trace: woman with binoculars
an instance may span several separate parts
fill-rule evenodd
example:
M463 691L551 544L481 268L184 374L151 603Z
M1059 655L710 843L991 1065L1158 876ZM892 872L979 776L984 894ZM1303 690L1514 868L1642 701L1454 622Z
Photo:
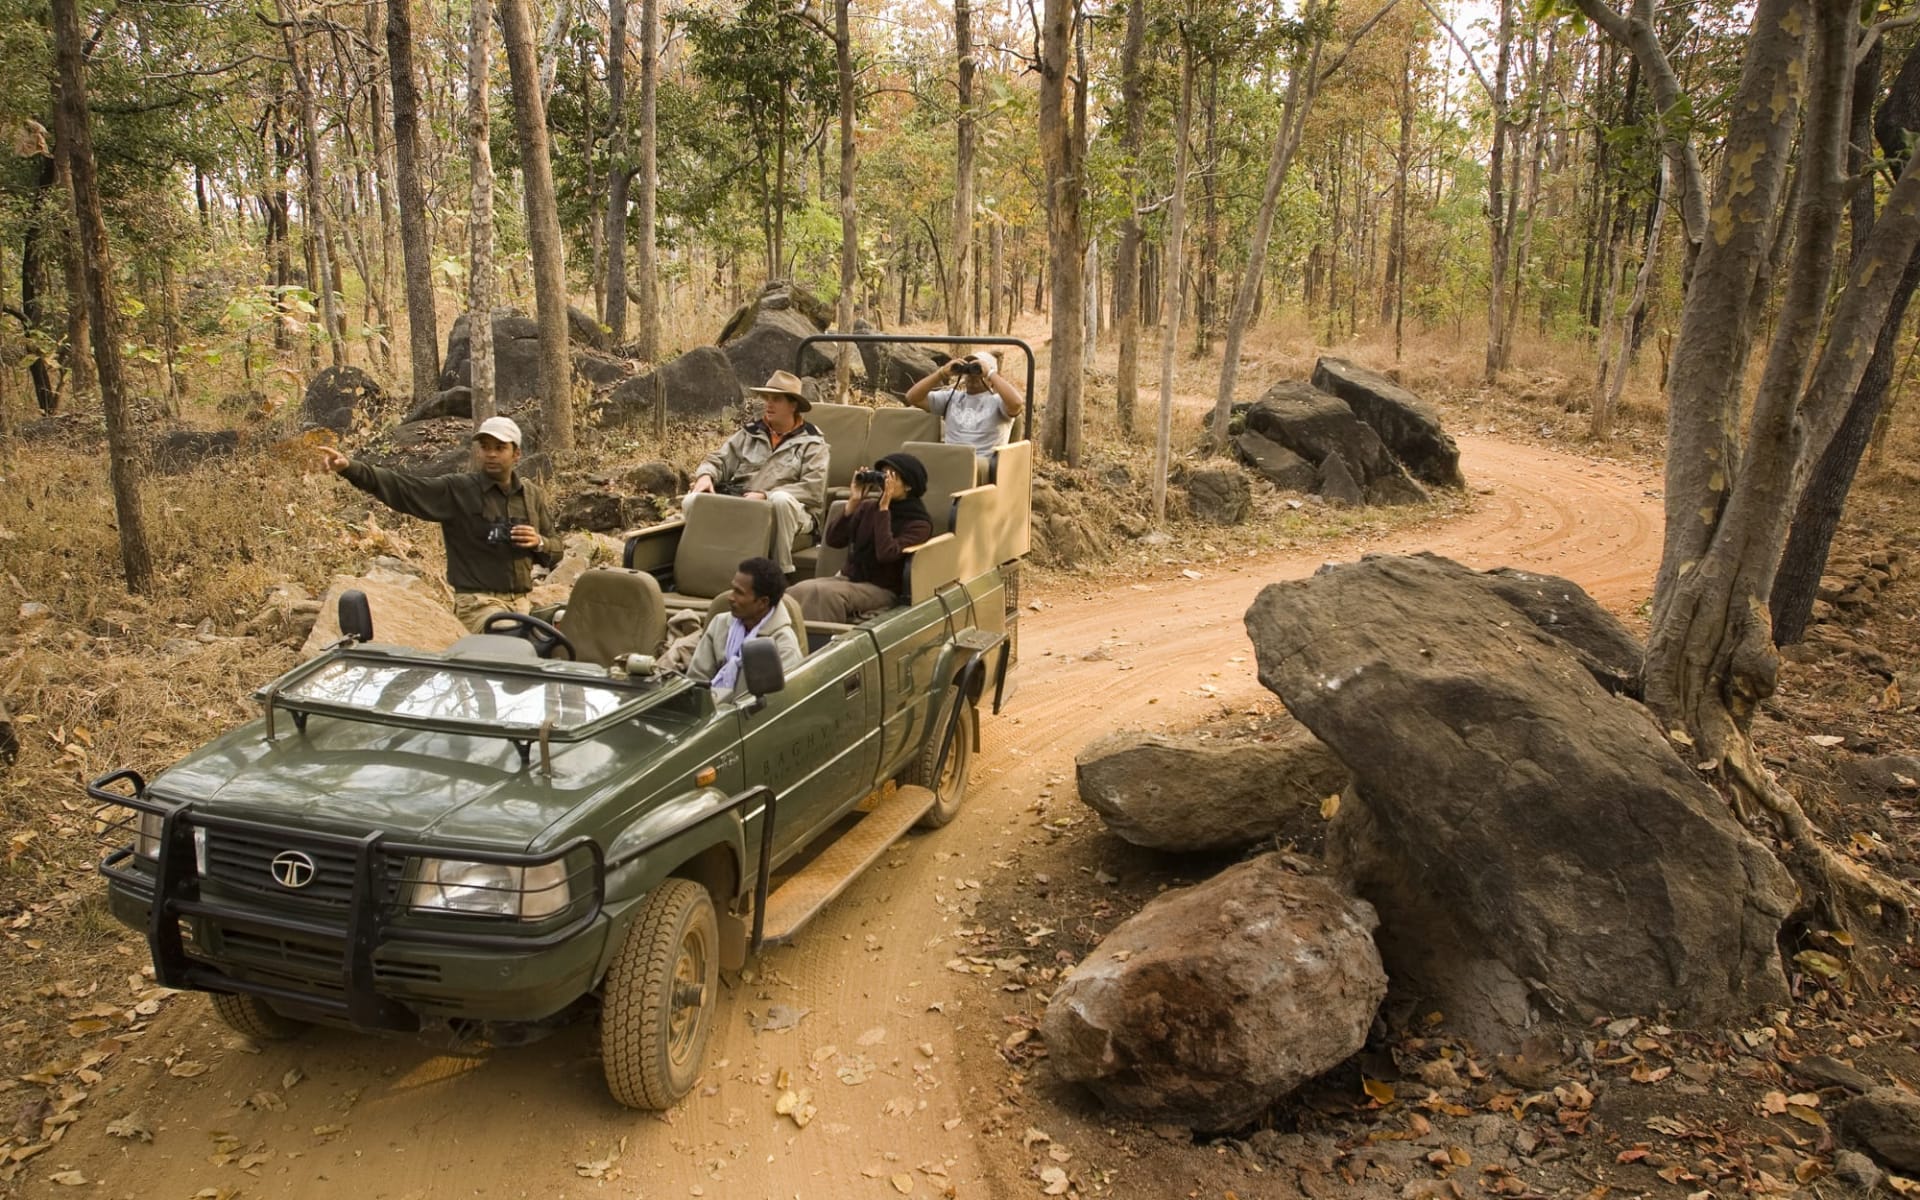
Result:
M824 544L849 551L838 575L798 582L790 589L807 620L850 624L873 612L896 605L903 586L905 551L930 539L932 520L921 499L927 485L927 471L918 458L902 452L881 457L871 468L855 472L846 506L825 528Z

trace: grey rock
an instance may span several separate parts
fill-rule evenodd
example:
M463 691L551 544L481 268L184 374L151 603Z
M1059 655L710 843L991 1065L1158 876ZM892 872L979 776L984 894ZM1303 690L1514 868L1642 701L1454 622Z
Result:
M234 455L240 444L240 433L234 429L212 431L177 429L163 432L154 437L151 447L151 460L155 470L165 473L186 471L210 459L228 458Z
M1338 453L1361 485L1401 470L1375 431L1359 419L1347 403L1302 381L1283 381L1275 384L1247 411L1246 428L1281 445L1318 466L1331 454Z
M1357 507L1366 504L1366 496L1343 455L1337 451L1332 451L1321 461L1318 471L1317 493L1330 504L1346 507Z
M1413 477L1432 486L1464 488L1457 444L1445 431L1436 413L1411 393L1384 376L1343 359L1322 356L1317 362L1312 378L1313 385L1347 402L1353 412L1370 426Z
M684 474L667 462L656 460L639 464L625 469L619 476L620 481L626 489L634 493L664 496L678 496L684 494L688 482Z
M1866 1192L1872 1192L1886 1181L1886 1173L1872 1159L1856 1151L1842 1149L1835 1153L1833 1163L1835 1177Z
M911 344L863 344L857 348L863 363L865 377L874 388L902 396L919 380L937 368L941 361L927 347ZM871 325L863 321L855 321L853 332L878 332Z
M1864 1094L1876 1086L1873 1079L1846 1063L1827 1055L1812 1055L1787 1064L1787 1070L1794 1079L1813 1088L1839 1087L1858 1094Z
M1287 448L1256 432L1249 430L1232 437L1232 442L1241 459L1278 489L1305 493L1313 490L1318 481L1318 473L1314 465Z
M416 404L404 419L403 423L446 417L472 418L472 402L471 389L463 385L444 389Z
M1769 850L1740 827L1722 801L1675 752L1638 706L1606 693L1560 641L1440 559L1377 557L1264 589L1246 615L1262 682L1350 768L1354 780L1328 830L1328 859L1382 915L1381 949L1400 991L1446 1013L1451 1026L1493 1048L1512 1048L1537 1017L1577 1019L1663 1011L1690 1025L1734 1019L1786 995L1775 938L1794 900L1791 879Z
M796 354L804 338L821 331L804 314L792 309L769 309L761 306L750 325L720 344L744 387L761 386L774 371L788 371L803 375L816 375L833 371L833 362L817 346L809 348L801 358L796 372Z
M1920 1173L1920 1097L1892 1087L1878 1087L1851 1099L1838 1109L1838 1120L1841 1137L1887 1167L1908 1174Z
M1085 1084L1109 1106L1143 1120L1184 1125L1209 1133L1246 1125L1275 1101L1360 1050L1388 984L1371 936L1377 922L1370 906L1347 895L1327 876L1295 874L1280 855L1270 854L1236 865L1202 884L1162 894L1114 930L1055 988L1041 1025L1053 1069L1062 1079Z
M742 384L727 353L716 347L695 347L657 369L664 384L669 417L705 419L716 417L743 404ZM595 418L602 425L650 422L654 414L654 371L619 383L596 407Z
M538 325L533 319L511 310L495 310L491 317L495 371L495 403L498 410L516 407L540 395ZM439 383L442 390L471 385L471 341L469 315L462 313L450 328L446 353Z
M324 368L309 383L304 394L302 406L302 424L306 428L323 427L345 434L353 429L356 416L381 402L384 394L378 383L364 371L351 365Z
M661 520L662 510L659 501L652 496L630 496L604 489L586 489L572 494L558 504L555 511L555 521L562 530L584 530L603 533L616 533Z
M1432 498L1425 488L1402 471L1382 476L1369 482L1364 489L1367 503L1374 505L1402 505L1426 503Z
M568 341L602 352L611 351L609 329L591 314L570 306L567 311Z
M1348 770L1328 748L1297 723L1287 722L1273 741L1203 738L1195 734L1164 734L1123 731L1093 741L1075 756L1079 798L1101 815L1110 830L1132 844L1161 851L1212 851L1249 846L1276 835L1302 809L1316 810L1322 800L1347 786Z
M1235 463L1197 468L1187 473L1185 484L1190 512L1197 519L1211 524L1232 525L1244 522L1252 510L1251 490L1246 474Z
M590 349L575 349L572 356L574 377L586 382L592 390L598 391L614 386L631 377L632 365L629 361L612 354Z

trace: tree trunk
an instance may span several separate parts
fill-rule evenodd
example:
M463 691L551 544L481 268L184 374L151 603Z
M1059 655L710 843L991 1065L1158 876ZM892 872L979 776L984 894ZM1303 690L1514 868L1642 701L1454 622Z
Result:
M38 182L21 243L21 308L23 331L30 348L29 372L39 410L48 416L58 411L60 398L46 348L57 341L50 327L47 296L50 285L46 263L49 238L48 228L55 213L70 208L71 188L62 193L54 191L60 171L57 152L42 163Z
M308 72L304 51L304 31L287 0L279 0L280 19L300 112L301 138L304 157L303 213L308 232L307 245L309 284L320 298L322 319L327 335L332 365L345 366L345 351L336 319L336 281L329 275L333 260L329 224L320 191L321 162L312 78Z
M1184 250L1188 147L1192 115L1194 84L1193 52L1191 45L1182 45L1181 97L1176 120L1174 183L1168 215L1167 239L1169 246L1168 274L1172 283L1165 290L1160 347L1160 394L1155 449L1155 466L1151 489L1155 528L1164 528L1166 512L1166 492L1171 453L1171 427L1174 391L1174 367L1182 305L1180 285Z
M1218 324L1217 307L1220 232L1218 194L1219 167L1217 127L1218 90L1220 65L1217 56L1210 63L1206 95L1205 146L1201 179L1202 193L1202 241L1196 275L1195 300L1196 311L1194 357L1202 357L1211 351Z
M1504 305L1510 231L1507 220L1505 166L1508 135L1507 85L1511 66L1513 29L1513 0L1500 0L1497 62L1490 100L1493 112L1493 131L1489 159L1488 188L1489 261L1488 338L1483 378L1488 384L1494 381L1504 359Z
M989 300L988 329L990 333L1006 334L1011 332L1011 305L1006 282L1005 233L1003 222L996 218L989 227Z
M568 305L563 244L561 238L549 151L544 101L541 94L531 0L502 0L502 16L523 169L527 225L534 267L534 285L539 332L541 393L546 449L568 451L573 447L572 405L568 335Z
M639 142L635 197L635 221L638 235L635 244L634 273L637 277L635 301L635 350L642 359L653 362L659 354L660 301L657 280L656 208L658 191L656 117L659 56L659 0L641 0L641 52Z
M1225 336L1216 403L1211 422L1211 441L1216 450L1226 447L1240 349L1265 270L1267 249L1280 192L1300 139L1300 133L1319 86L1318 70L1325 36L1317 32L1305 52L1296 55L1291 68L1279 126L1271 152L1262 198L1248 243L1246 259ZM1301 20L1311 26L1322 7L1318 0L1308 0Z
M1047 188L1048 246L1046 286L1052 287L1051 328L1052 337L1047 399L1042 415L1042 450L1051 457L1077 467L1081 456L1084 335L1080 306L1082 294L1081 280L1083 165L1081 141L1069 111L1067 93L1077 17L1075 0L1045 0L1039 60L1041 77L1038 127Z
M632 177L626 119L627 0L609 0L608 78L610 136L605 244L606 281L604 318L612 344L619 345L626 341L627 311L626 260L628 194Z
M470 157L469 295L468 300L471 411L475 426L496 414L495 367L491 316L497 288L494 255L494 175L490 151L490 91L492 0L471 0L468 70L468 122Z
M409 330L412 385L417 402L433 395L438 388L439 352L432 274L431 234L421 179L417 96L412 55L411 0L387 0L388 17L386 30L391 87L395 162Z
M850 29L850 0L835 0L835 41L839 107L840 164L839 175L839 207L841 224L840 287L836 320L841 332L851 332L854 320L854 298L859 279L855 189L857 158L855 134L855 88ZM852 370L851 346L841 345L836 356L836 399L843 399L850 393Z
M398 223L393 207L391 193L395 174L388 131L388 94L391 78L391 69L374 70L369 95L374 188L379 213L380 265L374 276L365 282L376 297L376 305L382 316L382 331L377 341L384 369L392 370L394 332L387 316L392 312L391 279L394 260L400 256L397 252ZM383 46L377 3L366 6L363 34L369 46Z
M1634 332L1646 310L1648 294L1665 217L1672 165L1663 159L1660 170L1660 182L1630 305L1617 321L1610 320L1602 345L1601 385L1593 404L1589 433L1596 441L1611 438L1613 421L1636 344ZM1612 346L1612 359L1607 357ZM1616 271L1624 268L1617 264Z
M90 315L87 310L86 288L77 228L69 221L61 221L61 261L65 279L67 342L65 356L68 372L67 393L77 403L95 389L95 372L91 362ZM56 153L53 159L55 166L55 187L63 197L72 197L71 167L65 155Z
M141 595L153 591L154 575L141 498L142 457L127 402L116 287L96 172L85 83L83 35L75 0L51 0L51 10L57 65L57 142L67 153L95 361L108 439L110 481L123 564L128 590Z
M957 88L955 189L951 240L951 285L948 291L947 333L961 335L973 332L969 309L975 265L972 250L974 164L975 150L974 85L976 66L972 52L970 0L955 0L954 15L957 62Z
M1906 310L1920 278L1920 254L1908 261L1877 337L1873 354L1838 429L1815 465L1797 507L1769 603L1775 644L1782 646L1800 641L1808 624L1833 537L1860 462L1884 410ZM1920 123L1920 53L1909 51L1875 122L1871 107L1877 94L1883 42L1877 42L1854 73L1853 117L1849 139L1849 170L1857 177L1868 170L1866 146L1875 133L1890 163L1905 164L1912 127ZM1875 220L1873 188L1854 189L1850 228L1854 261L1858 261Z
M1141 224L1139 219L1141 160L1144 143L1145 107L1143 102L1140 63L1145 23L1144 0L1129 0L1121 69L1122 137L1122 166L1126 208L1119 233L1114 272L1113 314L1117 344L1115 398L1117 422L1122 437L1132 437L1138 385Z
M1394 358L1396 363L1401 362L1403 347L1403 303L1406 243L1407 186L1411 162L1413 41L1409 40L1403 56L1403 69L1399 97L1399 137L1395 161L1396 170L1390 231L1382 298L1382 324L1392 323L1394 331Z

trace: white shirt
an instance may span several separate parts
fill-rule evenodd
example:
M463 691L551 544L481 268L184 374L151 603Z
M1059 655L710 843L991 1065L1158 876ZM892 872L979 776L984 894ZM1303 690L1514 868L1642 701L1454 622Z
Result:
M958 386L934 391L927 396L928 411L943 418L943 440L948 443L969 445L980 455L984 456L1008 441L1014 421L1005 411L1000 397L992 390L971 394Z

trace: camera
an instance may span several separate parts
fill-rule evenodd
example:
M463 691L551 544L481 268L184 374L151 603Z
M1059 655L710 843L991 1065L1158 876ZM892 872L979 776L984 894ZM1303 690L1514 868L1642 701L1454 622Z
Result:
M955 375L979 375L983 373L983 364L973 359L965 359L952 364Z
M862 468L855 471L853 478L855 482L864 487L883 487L885 483L885 472L878 468Z
M485 531L485 543L490 546L502 545L509 547L513 545L512 532L515 522L510 518L502 518L489 523Z

